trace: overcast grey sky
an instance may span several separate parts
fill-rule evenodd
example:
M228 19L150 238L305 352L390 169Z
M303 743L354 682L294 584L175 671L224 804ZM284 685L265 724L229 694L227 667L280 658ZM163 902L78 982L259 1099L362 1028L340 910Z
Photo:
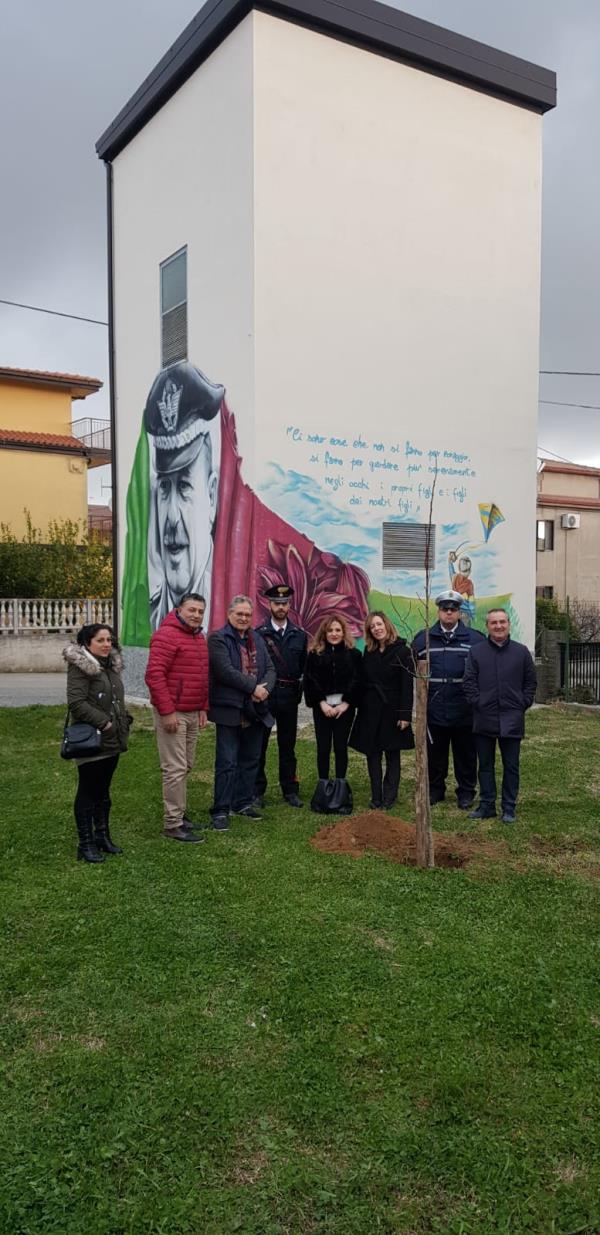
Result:
M26 0L10 5L5 1L1 19L0 72L3 191L0 207L0 297L106 319L106 251L105 172L95 153L94 142L201 5L197 0ZM600 124L600 3L596 0L407 0L397 7L557 71L560 105L544 118L544 158L541 369L600 370L600 229L598 225ZM99 327L0 306L0 364L77 372L107 379L106 331ZM541 405L539 440L543 448L579 462L600 464L600 411ZM600 378L541 377L540 399L600 405ZM108 415L105 392L75 407L77 415ZM101 500L97 474L92 487L93 500ZM498 365L510 364L510 356L498 356Z

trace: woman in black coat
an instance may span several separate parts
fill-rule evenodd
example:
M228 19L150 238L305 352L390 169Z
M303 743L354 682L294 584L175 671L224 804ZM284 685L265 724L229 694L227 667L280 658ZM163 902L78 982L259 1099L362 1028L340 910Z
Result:
M365 625L365 650L362 658L359 709L350 745L366 756L371 786L371 808L391 809L397 798L400 779L400 750L414 748L414 738L411 726L413 699L413 661L405 640L400 638L387 615L379 610L368 614ZM382 778L382 758L385 754L386 772Z
M336 778L345 779L348 762L348 740L355 714L361 659L360 652L355 648L345 619L333 613L321 622L308 654L304 678L305 699L308 706L312 706L317 746L318 777L323 780L329 780L331 748L333 744Z
M77 858L94 864L105 861L103 853L119 854L123 851L112 842L109 827L110 800L109 787L121 753L127 750L130 719L125 711L124 690L121 676L122 660L111 626L93 623L83 626L77 635L77 642L66 647L62 654L67 663L67 701L72 720L92 725L101 731L101 745L99 753L84 759L77 759L78 785L74 807L79 842Z

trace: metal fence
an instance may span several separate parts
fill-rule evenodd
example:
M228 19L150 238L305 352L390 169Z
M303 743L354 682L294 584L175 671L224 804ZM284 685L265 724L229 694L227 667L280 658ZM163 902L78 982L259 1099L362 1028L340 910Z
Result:
M112 625L113 613L113 601L109 598L58 599L22 598L0 599L0 635L21 635L30 632L50 632L69 633L87 623L100 622Z
M87 446L103 450L110 451L111 447L110 421L88 418L80 418L72 423L73 435L77 437Z
M600 643L581 643L573 642L569 644L568 655L565 642L560 644L561 668L561 687L569 692L572 698L577 691L586 688L589 693L594 695L596 702L600 703Z

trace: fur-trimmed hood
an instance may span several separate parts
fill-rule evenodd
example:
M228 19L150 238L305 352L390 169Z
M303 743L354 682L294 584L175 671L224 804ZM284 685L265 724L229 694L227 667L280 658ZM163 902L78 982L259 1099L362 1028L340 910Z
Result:
M88 676L93 677L101 673L102 667L96 657L84 647L73 642L65 647L62 654L67 664L75 666ZM122 655L113 648L109 654L109 667L115 672L121 675L123 664Z

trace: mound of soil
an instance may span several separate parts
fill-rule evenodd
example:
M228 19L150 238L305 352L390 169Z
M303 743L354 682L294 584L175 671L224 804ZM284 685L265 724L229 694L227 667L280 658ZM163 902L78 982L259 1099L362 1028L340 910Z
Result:
M390 859L407 866L416 866L416 849L415 826L379 810L342 818L331 825L321 828L311 840L312 846L323 852L359 857L367 850L375 850ZM492 842L482 837L457 833L441 833L433 832L436 867L463 868L475 859L485 858L499 860L506 857L508 851L504 842Z

